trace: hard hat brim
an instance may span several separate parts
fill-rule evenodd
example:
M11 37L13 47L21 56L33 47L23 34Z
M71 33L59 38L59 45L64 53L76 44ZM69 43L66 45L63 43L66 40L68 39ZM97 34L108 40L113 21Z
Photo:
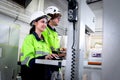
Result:
M42 15L44 16L39 17L29 23L31 24L29 25L33 26L33 22L35 21L35 22L39 21L39 20L44 18L48 20L48 19L47 15Z

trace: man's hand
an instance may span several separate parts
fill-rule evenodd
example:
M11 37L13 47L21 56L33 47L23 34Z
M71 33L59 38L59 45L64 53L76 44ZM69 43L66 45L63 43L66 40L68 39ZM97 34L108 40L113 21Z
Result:
M65 57L66 55L66 48L60 48L60 54L57 55L60 57Z
M68 49L64 48L60 48L60 51L66 51Z

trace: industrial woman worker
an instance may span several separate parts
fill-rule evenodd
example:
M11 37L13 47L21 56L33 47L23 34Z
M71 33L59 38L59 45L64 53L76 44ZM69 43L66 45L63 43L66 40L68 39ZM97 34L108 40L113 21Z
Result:
M41 11L39 11L34 13L31 16L30 23L31 27L29 35L26 36L22 45L21 51L21 55L20 59L21 61L21 65L24 65L22 66L21 66L21 70L22 80L47 80L46 78L47 76L45 72L46 72L45 65L41 64L36 64L35 61L37 59L51 59L55 57L58 57L58 55L54 54L53 55L48 45L48 43L45 39L43 35L41 34L45 29L47 25L46 22L47 24L47 16Z
M60 56L58 57L65 57L66 55L66 49L64 48L60 48L60 42L57 31L56 31L55 27L58 26L61 16L62 16L58 8L54 6L49 6L49 7L45 9L45 15L46 13L49 17L50 18L47 24L46 30L43 32L42 33L45 37L47 40L52 51L52 53L56 53Z

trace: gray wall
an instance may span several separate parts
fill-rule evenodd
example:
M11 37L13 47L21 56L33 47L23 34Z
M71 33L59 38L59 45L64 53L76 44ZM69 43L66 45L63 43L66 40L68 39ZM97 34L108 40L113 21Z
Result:
M103 1L101 1L91 4L89 4L89 5L96 17L96 22L95 31L102 31L103 25L102 26L103 22Z
M104 12L103 10L104 14L103 12L104 17L103 28L104 26L103 31L103 36L104 34L103 39L103 64L102 68L103 78L102 80L119 80L120 78L120 32L119 34L120 30L120 0L104 0Z
M10 26L8 25L14 24L15 24L15 23L20 25L20 30L19 43L19 51L21 47L24 39L25 37L29 32L30 27L29 24L25 23L21 21L17 20L14 22L15 18L10 17L0 12L0 23L4 24Z
M18 49L19 39L20 27L19 25L15 23L14 24L12 23L14 22L10 23L12 19L13 20L12 17L10 20L9 16L5 22L4 19L5 21L5 17L0 14L0 39L1 37L0 42L0 47L2 50L0 54L1 55L0 58L0 80L15 80L16 78L16 76L18 72L17 57ZM9 22L7 21L8 19L9 21Z

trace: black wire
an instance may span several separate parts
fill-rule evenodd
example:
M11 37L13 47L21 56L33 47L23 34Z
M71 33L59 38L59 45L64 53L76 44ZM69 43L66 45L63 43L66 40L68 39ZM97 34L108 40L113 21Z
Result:
M75 79L74 78L75 72L75 47L74 49L75 41L75 22L73 22L73 38L72 51L73 55L72 53L72 59L71 64L72 62L71 67L71 80Z

